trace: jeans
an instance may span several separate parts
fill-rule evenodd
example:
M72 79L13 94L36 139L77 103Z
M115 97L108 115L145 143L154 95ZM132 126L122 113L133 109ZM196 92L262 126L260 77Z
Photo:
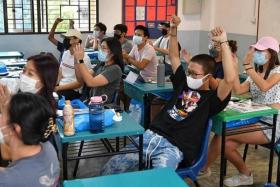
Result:
M151 166L154 168L158 168L169 167L175 170L178 166L178 165L183 159L183 153L175 146L171 144L168 140L154 132L148 129L143 135L143 159L145 163L145 167L148 168ZM139 161L139 153L129 153L127 154L117 155L112 157L105 165L102 170L102 175L105 175L121 173L129 171L133 171L137 170ZM134 146L130 144L125 148L123 150L133 147ZM136 142L138 141L136 138Z

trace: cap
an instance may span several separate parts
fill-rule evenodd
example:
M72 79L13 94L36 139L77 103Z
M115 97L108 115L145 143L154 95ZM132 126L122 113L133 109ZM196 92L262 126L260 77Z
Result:
M64 34L62 34L63 36L68 37L73 37L73 36L79 39L81 39L82 36L80 31L79 31L75 29L70 29Z
M170 23L167 21L165 22L164 22L158 23L163 26L170 27Z
M279 43L275 38L266 36L267 37L263 37L258 40L256 44L250 46L255 48L257 48L255 49L262 50L271 49L277 52L278 54L279 52Z

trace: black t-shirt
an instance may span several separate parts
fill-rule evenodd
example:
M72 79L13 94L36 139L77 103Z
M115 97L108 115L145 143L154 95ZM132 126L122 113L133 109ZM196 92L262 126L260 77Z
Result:
M223 79L224 78L224 74L222 62L216 62L215 65L215 71L213 77L216 78Z
M59 62L60 62L62 57L65 50L65 48L63 44L64 43L62 43L58 41L57 44L57 49L60 53L60 55Z
M220 101L220 100L217 96L217 91L209 90L201 90L197 91L189 89L186 82L186 76L182 66L180 66L177 70L175 74L171 75L171 80L173 85L174 91L173 95L171 99L163 109L156 117L150 126L151 130L163 136L168 139L171 143L175 145L183 152L184 156L185 164L190 165L197 157L203 140L208 119L214 115L218 113L224 109L228 103L230 98L230 94L224 101Z

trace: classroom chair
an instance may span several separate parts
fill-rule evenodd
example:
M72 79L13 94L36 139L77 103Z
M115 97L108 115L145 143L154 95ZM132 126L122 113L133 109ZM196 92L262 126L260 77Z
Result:
M205 164L207 160L208 148L208 144L211 132L212 126L212 122L213 121L209 120L207 125L207 129L206 129L204 138L198 158L193 165L185 168L181 168L179 167L176 171L179 176L183 178L189 177L187 178L189 178L195 183L196 187L199 187L199 185L197 181L197 176L199 172L203 167Z

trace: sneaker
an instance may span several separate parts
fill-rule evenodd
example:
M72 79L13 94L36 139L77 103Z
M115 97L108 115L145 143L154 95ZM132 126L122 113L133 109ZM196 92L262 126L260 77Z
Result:
M242 174L238 173L240 174L238 174L234 176L224 180L224 185L228 186L229 187L235 187L243 185L252 185L253 183L253 176L252 172L250 176L249 176Z
M205 177L210 177L211 175L211 169L209 168L207 169L203 171L204 170L199 171L197 178L198 179L207 178Z

